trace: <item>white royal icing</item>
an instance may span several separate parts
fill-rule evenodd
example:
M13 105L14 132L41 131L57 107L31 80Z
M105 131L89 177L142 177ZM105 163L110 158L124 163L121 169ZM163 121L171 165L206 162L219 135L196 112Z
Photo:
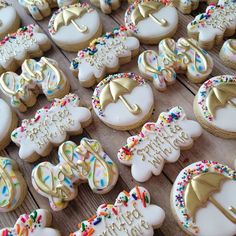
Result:
M113 32L107 33L103 36L95 40L91 43L89 47L79 51L77 56L71 63L71 69L78 73L78 78L82 85L87 82L91 81L95 83L97 80L98 82L106 75L107 70L112 69L114 73L114 69L119 67L120 61L123 58L131 57L133 51L137 51L140 45L138 40L134 37L128 36L128 32L125 30L115 28Z
M95 216L92 220L84 221L79 225L81 225L79 231L71 234L71 236L80 236L87 235L88 231L93 233L91 235L103 236L104 235L115 235L120 236L131 235L154 236L154 229L160 228L165 218L165 212L159 207L155 205L150 204L150 194L144 187L137 187L128 192L124 191L119 194L116 201L114 205L108 204L104 204L99 207Z
M87 181L90 187L94 192L102 194L109 192L115 185L118 179L118 170L116 165L102 149L101 144L97 141L84 138L79 146L70 141L63 143L59 148L58 155L59 153L59 163L55 166L48 162L41 163L35 167L32 173L32 183L37 192L49 199L50 205L53 210L57 211L61 210L67 206L69 201L73 200L77 195L77 185L82 182Z
M105 0L90 0L92 4L93 4L98 7L101 8L101 9L105 14L109 14L114 10L118 9L120 7L121 1L119 0L107 0L109 1Z
M220 57L222 53L222 57L223 56L222 60L225 65L233 68L234 70L236 67L236 39L228 39L223 45L220 52ZM224 61L226 60L223 58L225 58L229 61Z
M101 28L101 21L98 12L94 9L91 8L89 4L83 3L80 3L72 5L63 7L53 14L48 26L50 34L55 43L62 47L70 49L73 51L76 50L72 48L81 49L81 44L82 47L87 46L92 39L97 36ZM87 27L87 31L83 32L78 31L72 21L68 24L61 22L57 30L54 25L58 22L58 15L66 11L70 11L71 8L82 8L86 11L79 16L78 17L75 13L72 19L78 26L83 27Z
M236 215L228 209L232 206L235 210L236 206L236 200L235 196L236 192L236 172L228 167L224 165L220 164L216 162L206 160L194 163L183 169L179 174L176 179L172 189L171 198L171 202L176 218L180 224L189 234L199 236L234 236L236 233L236 224L231 221L209 200L203 205L196 210L195 222L193 222L193 219L186 208L184 199L186 186L193 177L203 173L216 173L221 174L229 178L229 179L221 182L220 188L213 192L211 196L226 210L236 219Z
M35 53L38 57L44 51L49 50L50 43L49 39L45 34L41 33L39 26L33 24L20 28L16 33L9 35L0 42L0 74L9 68L11 68L11 64L14 63L20 66L24 59L31 58Z
M11 135L12 141L16 143L20 147L19 154L20 158L26 161L30 159L33 155L42 156L48 155L51 149L53 144L58 146L67 139L68 134L76 134L81 132L83 127L83 123L87 124L91 119L91 114L89 110L84 107L80 107L80 101L77 95L70 94L61 99L55 99L55 100L51 107L46 107L41 109L37 111L34 118L30 119L23 120L21 126L14 130Z
M139 135L128 138L126 145L119 150L118 154L118 158L120 162L126 165L132 166L131 169L132 175L134 179L140 182L145 182L153 175L160 175L166 161L171 163L175 162L180 158L180 149L186 149L192 146L193 140L199 137L202 132L201 126L197 122L187 119L185 114L181 107L176 107L167 112L161 113L156 123L146 123L143 127Z
M25 214L21 215L16 222L14 227L12 228L5 228L0 230L0 235L9 236L22 236L20 235L37 236L47 235L54 236L61 236L60 232L54 229L48 227L51 225L52 217L50 212L46 210L42 209L38 209L33 212L29 215Z
M167 4L166 6L162 3L159 4L163 7L161 7L157 10L151 14L159 20L164 19L167 21L167 25L163 26L157 23L149 16L145 17L147 18L140 19L138 23L136 24L135 25L132 21L132 17L131 17L138 4L153 2L157 2L157 0L138 0L128 8L125 14L125 24L127 28L131 31L133 35L137 37L141 42L144 41L144 42L149 40L152 41L159 41L164 38L173 36L176 30L178 23L178 16L176 8Z

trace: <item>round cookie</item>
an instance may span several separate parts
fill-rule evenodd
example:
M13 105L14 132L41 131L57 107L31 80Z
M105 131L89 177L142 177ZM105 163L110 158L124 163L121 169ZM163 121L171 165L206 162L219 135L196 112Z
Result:
M0 39L4 38L7 34L15 32L20 26L20 19L14 7L13 7L5 1L4 0L0 0Z
M11 137L11 133L17 126L18 119L15 113L16 112L13 112L9 106L4 100L0 99L0 115L1 113L0 120L0 150L2 150L9 144L11 140L10 135Z
M169 4L165 4L160 2L156 0L139 0L130 5L125 14L125 24L127 28L131 31L133 35L139 39L141 43L148 44L157 44L161 40L168 37L172 37L175 33L177 29L178 23L178 16L176 8Z
M151 115L153 110L154 102L153 94L150 85L147 84L142 77L138 76L133 73L121 73L119 74L111 75L106 78L99 83L95 89L92 99L93 108L98 117L108 126L115 129L120 130L130 130L135 128L143 124Z
M102 26L100 18L98 12L90 7L90 5L86 3L80 3L72 5L63 7L54 13L50 21L48 26L50 34L54 42L61 48L67 51L77 52L77 51L82 49L88 46L90 41L98 37L102 34Z
M236 217L235 215L236 211L235 206L236 208L236 171L233 170L226 166L213 161L204 160L204 161L196 162L183 169L177 177L173 186L171 194L171 204L173 215L180 226L188 235L205 236L232 236L236 234Z
M223 75L214 77L206 81L200 88L195 98L194 105L194 112L197 119L206 130L215 135L224 138L236 138L236 121L235 123L236 115L236 77L229 75Z
M221 59L225 66L229 67L236 70L236 39L229 39L224 43L222 47L219 55Z

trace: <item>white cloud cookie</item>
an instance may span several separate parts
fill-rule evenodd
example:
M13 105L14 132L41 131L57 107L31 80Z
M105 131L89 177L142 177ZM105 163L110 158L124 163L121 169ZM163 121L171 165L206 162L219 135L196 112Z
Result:
M16 143L20 147L19 154L20 158L26 161L31 162L35 161L41 156L46 156L50 153L53 146L58 146L65 141L68 137L68 135L76 135L82 133L84 127L90 124L91 120L91 112L86 108L80 106L80 101L78 96L74 94L69 94L61 99L57 99L52 103L51 107L45 107L37 111L33 119L27 119L23 120L21 126L16 129L12 132L11 137L12 141Z
M103 150L99 141L83 138L79 146L70 141L63 143L59 148L58 155L59 153L59 163L55 166L48 162L41 163L34 168L32 172L32 183L36 191L40 194L48 198L52 209L56 211L64 209L68 204L72 200L77 196L77 185L85 181L89 184L90 188L96 193L103 194L109 192L115 185L118 179L118 170L116 165Z
M165 218L165 212L159 207L155 205L150 204L150 194L144 187L137 187L128 192L124 191L119 194L116 201L114 205L108 204L104 204L99 207L95 216L91 219L87 221L83 221L80 225L80 229L76 232L71 234L71 236L96 235L115 235L119 236L130 235L154 236L154 229L160 228Z
M0 235L9 236L19 236L23 235L34 236L40 236L44 235L47 236L61 236L60 232L54 229L49 227L51 224L52 220L52 216L50 212L46 210L42 209L38 209L33 212L29 215L25 214L21 215L16 222L15 226L12 228L5 228L0 230Z
M167 112L161 113L156 123L146 123L143 127L139 135L128 138L126 145L119 150L118 154L118 158L120 162L131 167L131 172L134 179L140 182L145 182L153 175L159 175L163 168L165 162L174 163L179 159L181 150L189 149L193 145L193 141L201 135L202 129L198 123L192 120L187 120L186 115L181 107L176 107Z

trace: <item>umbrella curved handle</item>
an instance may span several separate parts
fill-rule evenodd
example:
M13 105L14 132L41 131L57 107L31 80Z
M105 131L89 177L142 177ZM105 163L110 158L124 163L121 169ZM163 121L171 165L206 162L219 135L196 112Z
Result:
M155 22L160 25L164 27L168 25L168 24L167 20L162 18L163 19L157 19L153 14L149 14L149 17Z
M79 32L83 33L87 32L88 28L87 26L83 25L81 26L77 24L74 20L71 20L72 23Z
M120 99L131 113L136 115L137 114L141 112L139 111L141 111L139 106L137 104L131 105L130 105L124 97L120 95L119 97Z

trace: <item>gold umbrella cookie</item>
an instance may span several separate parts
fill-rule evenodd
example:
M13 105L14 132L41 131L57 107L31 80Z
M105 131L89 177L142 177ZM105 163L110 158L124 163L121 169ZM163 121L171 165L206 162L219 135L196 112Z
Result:
M0 212L8 212L13 210L20 206L24 199L26 195L27 191L27 186L25 181L18 169L18 167L15 161L9 158L0 157L0 208Z
M130 5L125 14L125 24L127 28L133 35L139 39L141 43L148 44L156 44L163 39L168 37L172 37L175 33L177 29L178 23L178 16L176 8L171 5L173 4L166 4L162 3L157 0L139 0Z
M87 47L92 40L98 37L102 34L102 26L100 18L98 12L94 9L87 3L79 3L72 5L63 7L54 13L50 21L48 26L49 32L54 42L61 48L67 51L77 52L77 51Z
M104 204L99 207L96 214L91 219L83 221L79 225L79 230L76 232L70 234L70 236L101 235L113 235L122 236L127 235L131 235L154 236L154 229L160 228L165 218L165 214L164 210L156 205L150 203L150 194L145 188L136 186L138 187L134 188L129 192L124 191L119 194L114 205L110 204Z
M134 57L138 54L140 45L138 39L131 37L125 27L121 26L120 28L115 28L112 32L108 32L102 36L92 41L88 47L78 52L77 56L71 63L71 69L78 78L81 85L85 87L90 87L94 85L102 80L106 74L110 73L114 73L118 71L120 65L128 63L132 57Z
M163 40L159 44L159 51L158 53L152 50L148 50L143 52L139 57L138 62L138 66L140 71L143 76L147 78L152 80L155 87L157 89L160 91L164 91L168 85L170 85L174 83L176 79L177 73L184 73L192 83L200 83L206 80L212 71L214 63L210 55L204 50L199 47L196 40L192 39L181 38L176 42L172 39L168 38Z
M104 194L110 191L115 185L118 179L118 170L116 165L103 150L99 141L83 138L79 146L70 141L63 143L59 148L58 155L59 153L59 164L53 165L49 162L45 162L41 163L34 168L32 172L32 183L36 191L40 194L48 198L52 209L56 211L64 209L70 201L76 198L78 192L77 189L77 185L85 181L87 181L90 187L95 193Z
M121 73L119 74L111 75L106 78L99 83L95 89L92 99L93 108L98 117L108 126L115 129L120 130L129 130L139 126L143 124L151 115L153 110L154 104L154 100L152 90L149 84L146 83L142 77L138 76L133 73Z
M220 5L212 5L208 6L205 13L200 14L191 22L187 25L188 35L192 38L198 40L200 47L204 49L208 50L212 49L214 45L220 44L223 40L224 36L228 37L233 35L235 33L236 25L236 5L234 0L223 0Z
M236 125L235 121L236 117L236 77L229 75L223 75L214 77L206 81L200 88L195 98L194 105L194 112L197 119L202 126L211 133L217 136L225 138L236 138Z
M51 14L51 8L60 7L73 4L77 2L77 0L18 0L19 4L20 4L25 8L28 13L32 15L32 17L36 20L41 20Z
M55 99L51 106L42 108L36 112L34 118L30 119L26 119L22 121L21 126L17 128L12 132L11 137L12 141L19 146L19 154L20 158L24 160L29 162L33 162L40 158L40 156L47 156L51 151L54 146L58 146L62 143L67 139L69 135L77 135L82 133L84 127L88 126L92 122L91 112L86 108L80 106L80 100L78 96L74 94L67 94L64 98L60 99Z
M52 221L52 216L50 212L46 210L42 209L38 209L29 214L24 214L19 217L15 224L13 228L4 228L0 230L0 235L9 236L23 236L21 235L34 236L44 235L51 236L59 236L61 235L59 231L49 227L51 225Z
M8 34L15 32L20 26L20 19L14 7L13 7L5 1L4 0L0 0L0 39L1 39Z
M139 134L128 138L127 144L120 149L118 153L118 158L121 163L125 165L131 166L131 172L133 177L136 181L143 182L147 181L152 175L160 175L165 163L174 163L179 159L181 150L186 150L192 147L194 140L200 136L202 132L202 128L196 121L188 120L185 113L181 107L175 107L167 112L161 113L156 123L146 123Z
M182 170L177 177L173 186L171 194L171 204L173 215L180 226L188 235L201 236L207 236L211 235L218 236L232 236L236 234L236 200L235 196L236 192L236 171L231 169L227 166L213 161L205 160L191 164Z
M70 89L70 85L64 73L60 69L57 62L51 58L42 57L38 62L33 59L27 59L23 62L22 67L22 73L19 75L13 72L7 72L1 75L0 80L0 89L7 97L10 100L11 106L15 108L21 112L27 111L27 108L32 106L36 103L39 93L43 93L50 101L56 98L61 98L68 94Z

